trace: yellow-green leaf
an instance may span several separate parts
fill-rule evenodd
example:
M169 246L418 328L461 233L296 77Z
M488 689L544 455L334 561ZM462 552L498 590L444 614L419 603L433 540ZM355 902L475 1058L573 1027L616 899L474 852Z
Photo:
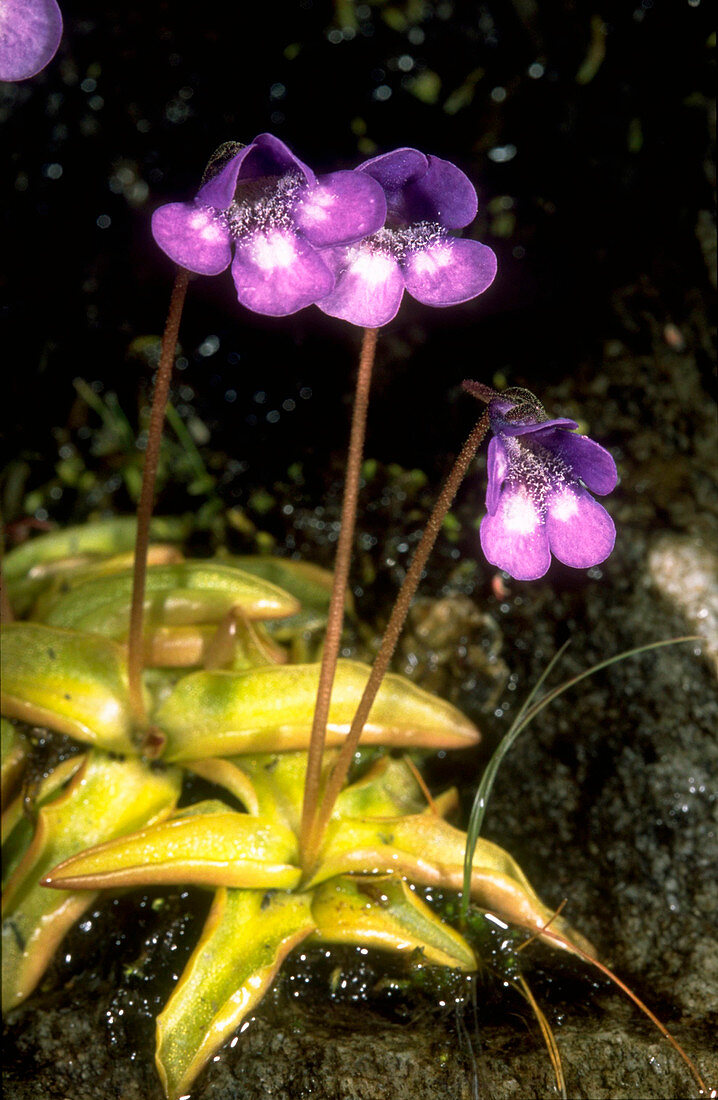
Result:
M122 647L107 639L30 622L10 623L2 628L2 712L7 716L49 728L111 751L124 753L136 751L132 738L132 718L129 701L125 654Z
M297 599L303 610L310 609L317 612L326 614L330 602L333 579L333 573L311 563L298 561L267 555L244 555L223 559L247 572L264 579L290 593ZM347 597L347 607L351 609L352 601L350 593Z
M253 784L246 772L229 759L217 758L208 758L186 764L185 769L212 783L221 787L238 799L250 814L256 815L263 812Z
M314 924L307 896L302 894L279 894L268 897L257 891L219 889L216 894L200 940L163 1012L157 1017L157 1042L156 1063L168 1100L174 1100L189 1092L199 1072L269 989L286 955L313 930Z
M82 852L56 866L44 878L45 885L61 888L90 889L159 884L193 884L201 886L221 886L292 889L299 883L296 838L290 830L266 817L238 813L230 810L209 812L199 804L187 808L175 817L122 838Z
M43 607L50 606L57 596L75 577L94 577L124 570L132 566L134 554L128 553L107 556L86 554L40 562L33 566L26 575L12 582L9 590L13 609L16 615L43 619ZM147 552L147 565L167 564L184 560L178 547L168 544L151 545Z
M260 668L241 673L219 671L193 673L183 678L155 712L154 720L167 737L165 758L175 761L246 753L307 750L316 700L319 664ZM384 744L428 748L467 747L480 739L477 728L453 706L393 674L387 675L374 703L362 737L363 744ZM327 747L340 745L345 737L369 675L369 669L356 661L339 660L326 732Z
M421 809L423 798L418 783L405 760L382 756L373 764L362 778L341 791L333 808L332 817L392 817L398 814L414 813Z
M266 555L251 556L231 557L227 559L242 568L276 584L296 597L302 606L297 613L282 620L268 623L267 628L275 640L289 648L292 663L304 663L315 660L320 649L322 634L326 624L334 574L311 563ZM345 608L349 613L353 612L353 599L350 591L346 591Z
M11 722L5 718L0 719L1 739L1 803L4 810L18 785L27 759L27 746L25 741Z
M469 971L477 969L477 960L473 950L462 936L438 917L410 888L406 882L395 876L343 876L327 881L314 891L312 897L312 912L318 928L313 936L321 942L357 944L400 953L416 953L416 960Z
M294 832L298 833L301 817L307 762L307 754L303 752L288 752L233 757L233 763L250 778L258 803L258 812L281 822ZM326 769L330 757L334 759L335 753L327 753L323 763Z
M224 669L235 671L242 671L267 665L284 663L286 659L286 652L271 639L263 623L253 623L239 606L234 606L217 626L203 653L202 662L205 670Z
M288 752L237 756L232 758L214 758L185 764L186 768L228 790L244 804L250 813L264 815L281 822L298 834L301 820L307 762L307 752ZM393 816L400 813L415 812L421 808L422 796L415 778L404 760L384 756L373 763L362 778L341 792L332 811L332 816ZM337 750L325 750L321 769L326 776L336 758Z
M170 565L151 566L147 571L145 607L146 631L150 632L159 626L178 626L218 622L237 604L249 619L274 619L295 613L300 608L295 598L266 581L228 565L202 561L188 561ZM68 580L68 587L43 614L44 621L51 625L101 634L118 639L126 637L129 625L129 613L133 584L132 569L104 576L78 577Z
M417 883L461 891L466 835L434 814L416 814L381 821L358 818L333 819L329 824L319 859L318 868L307 889L339 874L352 872L397 873ZM499 846L479 837L474 856L471 883L471 897L504 920L540 933L550 919L553 927L582 949L594 953L591 945L541 902L515 860Z
M181 777L178 769L151 769L136 759L118 760L94 750L88 755L64 792L56 799L40 809L32 843L10 878L3 894L2 955L2 989L3 1009L14 1007L27 997L37 983L66 932L93 900L94 893L46 890L40 883L42 876L59 860L63 860L86 846L132 830L149 821L154 821L170 812L179 797Z
M107 556L132 551L135 545L137 526L136 517L118 517L81 525L68 527L36 536L9 551L3 558L3 574L7 581L13 581L29 574L35 565L58 561L70 557L103 555ZM152 521L150 534L152 539L171 542L183 541L191 529L191 519L176 517L155 517Z
M60 790L85 763L85 755L76 755L59 763L39 785L28 803L28 795L23 790L2 812L2 878L4 886L25 854L32 840L34 829L34 818L30 816L29 809L34 813Z

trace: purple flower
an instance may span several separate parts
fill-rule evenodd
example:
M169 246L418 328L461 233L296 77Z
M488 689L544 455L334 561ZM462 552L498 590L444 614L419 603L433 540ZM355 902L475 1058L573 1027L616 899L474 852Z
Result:
M177 263L199 274L218 274L231 265L239 302L255 312L276 316L292 314L331 292L335 278L320 249L357 239L378 229L385 221L386 205L382 189L374 180L349 170L318 177L276 137L262 133L248 147L229 146L229 159L203 183L193 202L167 204L154 211L151 228L156 242Z
M462 303L482 293L493 282L498 264L491 249L477 241L454 238L447 230L468 226L477 213L477 195L468 177L450 162L407 147L371 159L359 166L355 173L378 180L387 198L387 225L354 245L330 249L326 257L336 276L336 286L318 305L323 312L365 327L381 327L397 314L405 288L418 302L439 307Z
M587 568L602 562L610 555L616 538L612 518L587 490L602 495L612 492L617 482L616 466L609 452L588 437L573 433L578 424L570 419L549 419L538 401L525 390L510 390L490 398L488 406L493 435L488 450L487 514L481 522L480 541L487 560L520 581L541 578L549 569L551 553L563 563L576 568Z
M62 34L62 18L60 10L55 0L0 0L0 80L11 82L23 80L35 75L49 63L57 50Z

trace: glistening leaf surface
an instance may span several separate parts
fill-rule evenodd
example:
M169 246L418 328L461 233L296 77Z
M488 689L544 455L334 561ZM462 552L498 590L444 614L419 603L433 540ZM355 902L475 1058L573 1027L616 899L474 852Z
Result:
M413 892L405 881L395 876L340 876L324 883L312 893L312 913L318 926L313 938L326 943L348 943L406 954L415 953L418 961L470 971L477 970L477 959L471 947L461 935L443 921Z
M129 701L125 656L122 647L107 639L30 622L16 622L2 627L2 710L5 715L49 728L117 753L137 752L132 737L132 719Z
M155 712L154 721L167 736L166 760L183 761L211 755L216 756L308 749L319 674L319 664L259 668L242 673L200 672L185 676ZM466 747L479 740L478 730L459 710L399 676L390 674L383 682L369 716L362 743L432 748ZM326 737L327 748L342 744L369 675L369 668L355 661L339 660L333 688Z
M169 565L150 566L147 570L145 608L148 630L158 626L177 626L217 622L237 604L249 619L272 619L294 614L300 607L293 597L270 583L232 566L202 561L187 561ZM56 596L54 603L44 611L43 620L51 625L97 633L123 639L127 634L133 583L132 569L106 576L77 577L68 581L68 590Z
M458 891L462 887L466 834L432 814L415 814L391 819L342 818L330 821L320 855L318 868L308 885L308 889L336 875L351 872L393 873L406 876L411 881ZM592 954L594 949L560 917L554 919L554 914L541 902L515 860L498 845L479 838L474 855L471 879L471 895L473 899L505 920L540 932L549 921L569 939Z
M136 541L137 523L135 517L118 517L87 524L69 527L43 534L30 539L9 551L3 558L3 573L9 583L28 575L36 565L45 564L79 556L107 556L132 551ZM150 534L152 539L171 542L182 541L191 530L191 521L180 517L157 517L152 520Z
M188 1092L201 1069L265 994L287 954L314 929L315 924L306 894L282 894L266 897L261 892L237 889L219 889L216 895L201 938L167 1004L157 1020L157 1043L156 1064L169 1100L173 1100Z
M213 887L224 885L235 887L293 889L299 882L296 838L290 830L268 818L216 809L221 803L197 803L168 820L112 842L87 850L55 867L45 878L45 884L61 888L88 889L159 884L191 884Z
M2 955L3 974L2 987L4 1009L18 1005L32 991L66 932L92 901L94 894L47 890L38 881L53 865L91 844L126 833L149 821L154 821L170 812L179 797L181 778L178 769L151 770L137 759L118 760L94 750L88 756L63 793L39 811L36 829L31 844L10 878L3 894Z

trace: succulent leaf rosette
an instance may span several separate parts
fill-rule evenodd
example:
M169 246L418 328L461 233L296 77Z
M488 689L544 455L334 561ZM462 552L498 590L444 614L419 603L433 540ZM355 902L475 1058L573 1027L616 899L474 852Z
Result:
M269 558L185 561L177 544L152 545L146 592L145 652L149 666L143 681L153 732L139 739L133 727L125 664L131 587L125 549L134 539L133 521L118 520L38 537L7 556L6 573L10 597L26 607L26 618L3 627L2 672L4 828L3 1003L7 1011L31 995L66 933L101 891L190 886L211 891L214 899L199 941L157 1021L156 1069L170 1100L186 1094L209 1059L230 1038L270 987L287 955L300 943L351 943L404 956L414 965L476 970L475 947L423 901L416 886L461 891L467 835L446 820L458 805L455 789L426 800L412 766L390 752L467 747L478 741L478 729L459 710L397 675L386 676L366 723L366 741L385 750L352 775L336 801L314 867L302 870L298 840L308 745L319 665L288 661L292 631L303 632L303 612L326 615L332 576L301 563ZM470 887L474 903L541 937L548 922L579 950L592 950L582 937L542 904L513 858L498 845L479 839L471 866ZM52 770L34 793L34 829L19 784L28 759L27 729L38 724L74 738L85 750ZM363 664L341 659L332 694L323 767L328 770L343 741L370 671ZM201 776L217 796L179 807L185 777ZM181 539L183 532L160 522L157 532Z

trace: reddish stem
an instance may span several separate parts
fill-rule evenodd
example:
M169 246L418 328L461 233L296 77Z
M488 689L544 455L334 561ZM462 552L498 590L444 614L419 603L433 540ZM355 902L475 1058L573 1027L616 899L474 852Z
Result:
M336 799L344 783L366 721L391 659L425 566L457 491L489 427L488 412L484 412L471 432L446 481L428 521L396 601L378 653L350 729L327 781L321 804L316 814L313 828L306 842L304 869L308 873L312 870Z
M156 376L144 461L142 483L137 513L137 529L134 560L133 584L128 641L128 670L130 703L136 723L143 728L148 724L142 689L143 649L143 618L150 525L154 503L156 478L164 420L181 317L190 275L188 269L178 266L171 296L168 314L162 341L160 359Z
M311 835L319 797L322 761L332 691L340 646L354 534L371 379L378 335L378 329L364 329L353 409L344 494L328 619L308 754L300 836L300 852L304 853L307 839Z
M4 577L0 574L0 621L4 623L9 623L14 621L14 615L11 602L8 593Z

